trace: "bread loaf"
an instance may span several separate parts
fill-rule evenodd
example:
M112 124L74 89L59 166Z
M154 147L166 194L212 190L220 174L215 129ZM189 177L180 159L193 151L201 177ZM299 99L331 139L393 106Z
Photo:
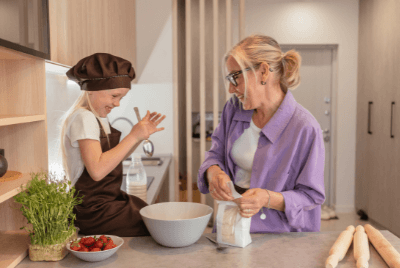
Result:
M346 230L341 233L333 245L329 253L329 256L326 261L325 266L327 268L335 268L338 264L338 262L342 260L346 254L353 240L353 235L355 231L355 227L351 225L346 228Z
M393 247L381 233L381 232L369 224L366 224L364 227L367 234L369 240L374 247L390 268L400 268L400 255L398 251Z

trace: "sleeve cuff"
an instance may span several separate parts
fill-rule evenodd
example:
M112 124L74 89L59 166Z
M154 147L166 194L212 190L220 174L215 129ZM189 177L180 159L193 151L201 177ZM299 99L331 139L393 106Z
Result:
M286 192L281 192L284 198L285 204L285 210L284 212L288 221L289 225L296 229L303 228L305 227L304 223L303 212L302 214L303 207L298 203L296 201L298 198L296 193L292 191L284 191Z
M79 147L79 143L78 142L79 140L88 139L100 141L100 138L99 137L91 136L83 136L81 137L75 137L74 140L71 140L71 146L77 148Z

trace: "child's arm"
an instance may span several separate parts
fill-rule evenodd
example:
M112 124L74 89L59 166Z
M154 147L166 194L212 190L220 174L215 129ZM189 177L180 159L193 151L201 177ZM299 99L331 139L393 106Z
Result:
M156 132L164 130L164 128L157 128L157 125L163 121L165 117L165 115L161 117L161 113L151 118L151 115L148 111L146 116L132 128L131 132L116 146L112 149L106 152L102 152L100 141L89 139L78 140L79 145L83 162L93 180L99 181L109 174L117 165L131 155L132 153L143 140L148 139L150 135Z

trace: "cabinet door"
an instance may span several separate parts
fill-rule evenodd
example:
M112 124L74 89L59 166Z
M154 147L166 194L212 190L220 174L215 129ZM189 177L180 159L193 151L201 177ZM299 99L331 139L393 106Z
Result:
M369 144L373 138L377 135L376 130L376 126L377 104L373 89L371 82L373 75L373 69L364 67L373 65L373 58L368 57L373 48L373 44L369 41L373 38L370 30L372 26L372 20L370 19L372 12L372 6L360 3L359 43L358 72L357 112L356 145L356 169L355 192L355 206L357 210L361 209L368 213L368 194L370 175L371 177L372 160L370 156L372 155L372 149Z
M393 220L393 212L397 209L394 200L396 193L394 182L396 175L395 165L396 141L400 137L393 137L392 122L393 124L392 103L395 98L395 93L393 89L395 76L394 69L397 60L394 56L395 43L396 29L394 22L396 19L394 1L390 3L385 1L374 1L374 14L373 18L374 24L370 30L372 35L370 42L374 45L370 53L364 56L372 58L372 65L363 67L374 70L370 79L378 104L376 108L379 115L377 125L377 135L371 145L372 149L373 169L372 176L369 187L369 216L374 220L378 222L392 232L396 224Z
M392 231L395 235L400 236L400 188L400 74L400 66L398 60L400 57L400 31L393 31L394 40L390 51L387 52L390 54L394 53L391 57L391 65L392 69L390 74L392 82L389 86L394 96L394 102L392 123L392 127L394 138L394 155L392 165L392 169L394 170L394 174L390 181L393 192L392 202L393 204L393 211L391 211ZM393 10L400 10L400 1L395 1ZM393 25L400 25L400 17L395 17Z
M391 95L379 90L378 95L374 99L375 110L372 119L373 123L372 134L366 145L369 147L368 162L367 173L368 181L368 213L369 217L382 225L389 230L392 230L393 223L391 214L394 208L394 204L392 200L395 194L393 186L391 183L392 179L395 175L395 170L393 166L394 155L395 151L394 140L391 136L390 129L391 107ZM373 83L375 88L382 89L377 85L381 82L375 79Z
M135 0L120 0L116 1L102 0L91 1L87 0L49 0L50 35L51 57L52 61L64 64L69 66L73 66L81 59L92 54L100 52L108 53L130 60L135 67L136 50L135 31Z
M400 127L398 122L400 118L400 109L396 109L396 104L400 104L399 94L396 90L399 84L399 68L396 60L400 56L398 52L399 40L395 25L400 24L395 12L399 8L399 4L394 1L383 1L373 0L360 2L360 16L358 93L357 150L356 195L356 208L365 208L369 217L396 234L400 234L400 228L397 223L400 219L400 210L396 207L400 206L400 199L397 195L400 185L398 177L400 169ZM374 102L371 106L371 120L370 129L372 133L365 136L367 123L368 101Z

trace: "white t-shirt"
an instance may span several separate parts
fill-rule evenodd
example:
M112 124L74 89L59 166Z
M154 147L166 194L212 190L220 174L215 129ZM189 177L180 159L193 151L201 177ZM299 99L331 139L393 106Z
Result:
M92 112L84 108L80 108L71 115L67 123L67 127L65 132L64 143L67 159L67 163L69 171L71 183L72 187L76 183L78 179L82 174L84 170L84 165L81 154L79 146L78 140L87 139L97 140L100 141L100 128L95 116ZM104 124L106 129L104 130L107 134L111 133L108 118L100 118Z
M256 126L252 119L249 128L245 129L243 133L235 142L232 148L231 154L234 161L238 168L235 175L235 184L240 187L248 189L250 186L250 181L252 170L253 163L255 152L257 148L261 129Z

